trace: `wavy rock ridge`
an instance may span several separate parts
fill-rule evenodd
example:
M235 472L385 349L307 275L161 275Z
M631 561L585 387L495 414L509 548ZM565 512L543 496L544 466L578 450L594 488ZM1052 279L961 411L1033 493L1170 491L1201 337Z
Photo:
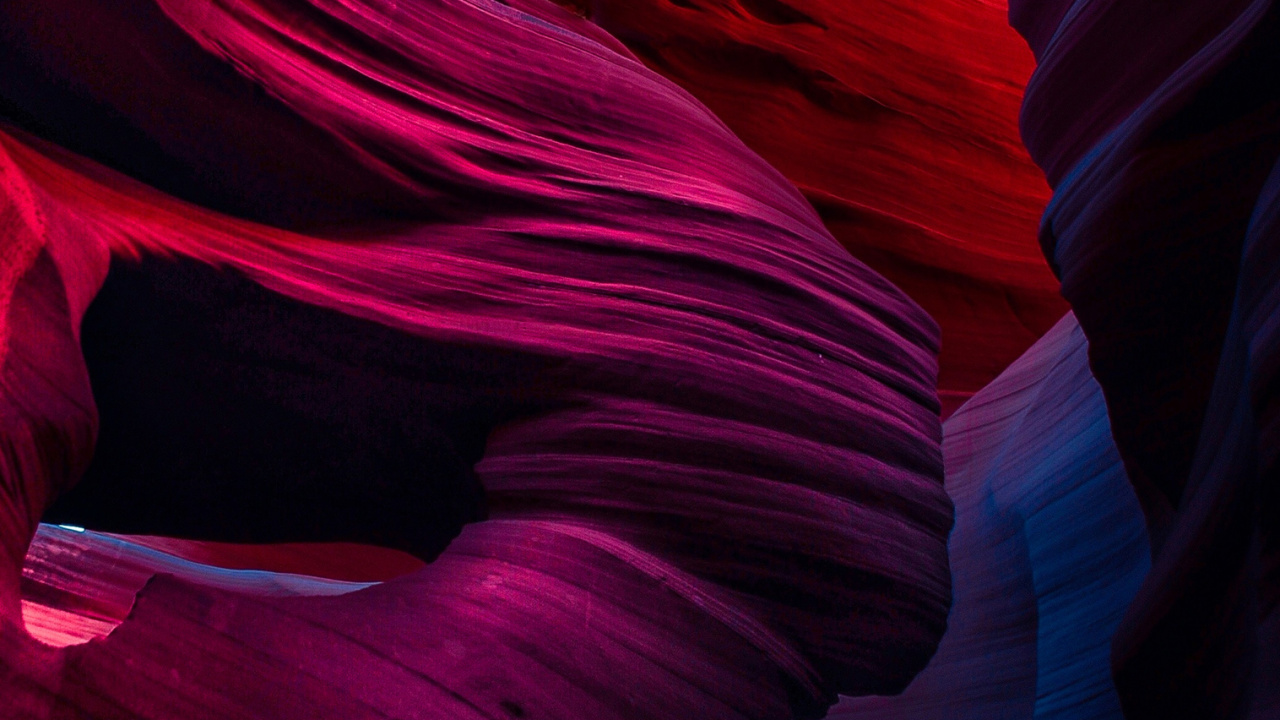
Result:
M797 185L841 244L914 298L941 326L939 389L945 416L1009 365L1067 311L1055 279L1033 239L1050 191L1019 138L1016 119L1023 88L1035 65L1025 43L1009 28L1004 3L939 0L884 1L794 0L564 0L566 4L619 38L653 69L674 80L714 111L739 137Z
M838 693L895 692L925 664L941 635L951 592L945 549L952 508L941 486L934 324L913 302L840 248L798 193L695 101L562 13L530 15L496 3L453 0L413 4L136 2L99 6L66 1L4 9L4 62L15 70L0 87L10 126L3 133L5 223L23 252L5 260L7 352L3 355L5 564L0 570L3 675L19 715L134 718L322 715L336 717L746 717L820 714ZM116 282L112 262L159 284L172 263L245 279L274 296L397 333L413 346L490 358L465 378L394 352L368 357L367 371L446 389L424 395L425 414L457 412L488 436L473 475L428 474L424 482L443 491L478 483L489 519L468 525L428 567L340 596L282 597L162 576L146 586L124 623L103 640L57 650L34 643L21 625L19 568L42 511L89 467L94 440L128 451L129 441L100 428L80 345L81 320L99 288ZM285 378L321 367L334 379L312 393L270 383L283 416L350 440L324 408L367 377L339 369L365 334L317 333L276 345L270 299L261 326L215 325L200 342ZM469 445L427 423L395 431L448 457L466 458ZM135 390L142 412L163 406L165 386L208 400L181 377L164 375ZM220 296L196 282L176 287L218 319ZM161 466L152 481L190 480ZM229 392L262 379L227 377ZM76 120L96 111L105 121L89 128Z

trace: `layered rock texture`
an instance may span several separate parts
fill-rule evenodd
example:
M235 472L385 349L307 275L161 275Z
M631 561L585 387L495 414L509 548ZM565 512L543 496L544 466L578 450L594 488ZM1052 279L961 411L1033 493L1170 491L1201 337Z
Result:
M1142 2L1013 3L1009 15L1038 58L1022 110L1023 138L1055 190L1040 229L1040 241L1080 324L1068 342L1062 324L948 421L944 431L948 490L957 503L957 522L950 546L956 595L949 631L932 663L900 698L845 701L839 712L848 717L1000 717L1271 718L1280 712L1277 618L1276 373L1277 193L1280 186L1280 19L1272 3L1182 3L1155 14ZM1105 411L1110 437L1096 432ZM1141 508L1143 533L1136 533L1135 509Z
M1269 0L1024 2L878 1L352 0L53 0L0 6L0 695L7 718L820 718L1268 718L1280 715L1280 319L1280 13Z
M839 0L563 0L565 4L622 40L641 60L690 91L805 194L836 238L853 254L902 288L941 325L939 391L946 415L1005 368L1067 311L1055 279L1033 239L1049 190L1019 138L1016 119L1023 88L1035 64L1025 42L1009 28L1004 5L970 0L847 1Z
M830 716L847 720L1031 718L1121 718L1121 708L1109 666L1111 639L1150 566L1150 548L1142 512L1111 437L1103 395L1088 369L1088 345L1073 315L1068 315L1031 349L944 423L947 491L956 503L956 523L949 544L955 595L946 635L928 667L900 697L845 699Z
M1280 18L1271 2L1184 3L1154 18L1142 3L1012 3L1011 15L1040 59L1028 88L1023 111L1024 139L1056 190L1041 229L1041 241L1090 344L1090 364L1106 398L1115 441L1145 512L1154 558L1151 570L1112 642L1116 685L1127 717L1271 717L1277 712L1276 619L1277 592L1275 415L1276 165L1280 150Z
M792 185L733 136L708 110L575 16L547 5L537 16L491 2L218 4L143 0L106 5L74 1L8 6L2 11L4 220L4 563L0 568L0 682L16 717L813 717L842 694L897 693L926 664L943 632L951 594L945 544L953 513L942 485L935 323L899 290L845 252ZM51 618L55 595L96 608L98 625L48 637L63 644L119 621L144 575L156 573L106 638L55 649L30 638L22 623L22 560L45 512L99 529L260 542L315 540L369 543L410 552L430 564L369 586L246 577L93 533L45 530L28 567L28 616Z

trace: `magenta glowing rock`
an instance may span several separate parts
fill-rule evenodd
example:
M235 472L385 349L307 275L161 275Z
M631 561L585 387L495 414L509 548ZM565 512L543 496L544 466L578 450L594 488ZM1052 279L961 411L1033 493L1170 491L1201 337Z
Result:
M626 43L649 67L678 83L714 111L743 141L797 185L842 246L909 294L940 324L939 389L945 416L1002 371L1068 310L1034 237L1049 190L1018 136L1017 112L1034 60L1025 43L1009 25L1004 4L949 0L737 0L561 0Z
M66 1L4 9L1 96L21 124L0 134L5 229L18 252L4 255L3 468L6 560L0 568L0 682L20 717L739 717L819 715L840 694L897 692L925 665L942 634L951 593L945 546L952 506L943 490L933 322L906 296L843 250L797 191L694 100L563 13L528 14L492 2L216 4L141 0L105 5ZM22 627L21 563L44 510L83 475L91 506L108 506L142 487L181 512L283 507L284 538L256 525L257 539L371 542L414 551L430 565L346 594L262 592L207 566L150 556L129 566L162 572L141 590L127 618L105 638L56 650L35 642ZM89 578L104 546L92 538L77 551ZM126 582L100 601L118 615ZM211 488L247 492L228 505ZM137 507L134 522L163 523Z
M890 718L1269 718L1280 712L1280 270L1280 13L1269 0L1013 2L1007 14L1032 54L1004 27L1002 6L951 1L867 2L524 0L47 1L0 8L0 675L2 709L19 718L728 718L797 717ZM1042 258L1029 243L1049 186L1054 194L1038 227ZM1063 311L1054 274L1074 311L1031 346Z
M1067 316L1002 374L943 424L947 491L956 503L956 524L949 542L955 596L947 631L931 663L899 697L845 698L830 716L844 720L1122 717L1109 663L1111 638L1151 564L1144 518L1111 437L1102 392L1088 370L1087 343L1073 316Z

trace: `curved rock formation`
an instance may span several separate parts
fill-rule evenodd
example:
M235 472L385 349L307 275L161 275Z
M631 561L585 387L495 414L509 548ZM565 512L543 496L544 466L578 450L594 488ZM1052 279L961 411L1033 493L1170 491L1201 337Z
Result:
M1000 376L944 423L945 488L956 504L956 524L949 543L955 597L947 631L935 657L900 697L845 698L829 717L845 720L1033 718L1122 718L1121 707L1110 673L1110 640L1150 566L1150 550L1143 516L1111 437L1102 392L1088 370L1087 341L1070 314Z
M25 559L22 578L22 617L30 634L45 644L63 648L106 636L128 617L138 593L154 575L164 574L195 584L246 594L272 597L341 595L370 587L377 581L403 575L422 567L420 562L373 547L324 546L327 556L322 560L310 555L315 546L227 546L214 543L155 538L125 538L89 531L76 526L40 525ZM365 578L364 582L317 577L313 573L342 574L341 557L359 555L366 563L352 574ZM238 557L272 570L228 568ZM205 562L193 562L189 557L195 555Z
M895 693L926 663L942 633L951 591L945 548L952 507L941 486L934 324L908 297L843 251L796 190L691 98L561 12L525 13L488 0L408 3L55 1L0 10L4 127L0 135L5 245L0 286L7 303L0 401L5 561L0 566L0 683L21 717L773 717L820 715L838 693ZM105 639L58 650L35 643L21 625L20 565L42 512L87 470L86 486L183 487L171 507L196 509L226 488L253 493L211 512L279 494L298 506L278 540L321 539L382 543L436 559L423 569L342 595L287 598L204 581L199 571L151 580L124 622ZM348 524L323 537L333 511L370 494L388 504L389 522ZM134 320L165 332L131 332Z
M1182 4L1159 13L1143 2L1029 3L1015 2L1010 13L1027 35L1041 62L1027 89L1022 128L1032 155L1044 166L1056 193L1042 223L1041 241L1089 341L1091 367L1107 399L1116 444L1145 511L1154 554L1153 567L1112 643L1116 684L1128 718L1235 718L1273 714L1276 701L1276 495L1272 426L1274 398L1275 195L1273 170L1280 152L1280 11L1268 0Z
M945 415L1001 372L1067 311L1056 282L1033 239L1049 190L1018 136L1017 109L1034 64L1025 44L1009 26L1004 4L953 0L863 1L819 0L561 0L626 43L649 66L680 84L715 112L745 142L799 187L835 236L853 254L910 294L941 326L939 385Z

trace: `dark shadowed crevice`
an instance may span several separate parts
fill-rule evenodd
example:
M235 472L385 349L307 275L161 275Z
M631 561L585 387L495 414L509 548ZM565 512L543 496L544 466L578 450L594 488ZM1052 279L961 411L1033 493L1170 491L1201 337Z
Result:
M361 542L404 550L424 559L435 558L466 523L485 517L484 493L472 473L493 425L521 413L537 364L529 358L483 350L442 346L376 323L296 301L262 287L237 272L196 262L148 258L139 263L117 259L82 324L82 344L102 422L94 458L81 483L48 511L44 520L107 531L248 543L319 541Z
M819 20L797 8L778 0L737 0L741 7L757 19L772 25L808 24L824 30L828 28Z

